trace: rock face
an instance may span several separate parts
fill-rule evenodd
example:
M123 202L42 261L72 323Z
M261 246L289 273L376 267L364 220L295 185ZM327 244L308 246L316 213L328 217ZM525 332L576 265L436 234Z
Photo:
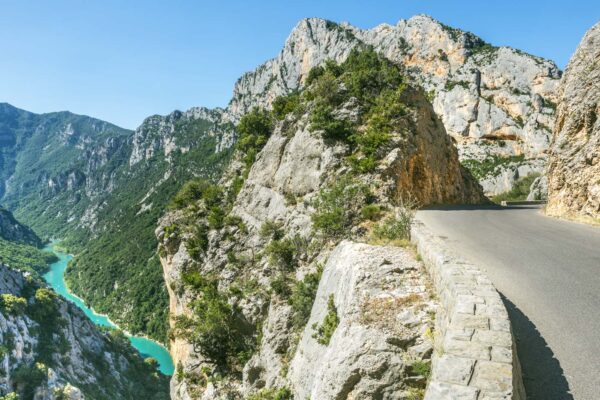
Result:
M548 185L549 195L547 213L551 215L589 219L600 219L600 122L598 118L600 111L600 22L587 32L569 63L559 89L559 104L548 171Z
M352 398L357 399L379 398L386 399L409 397L410 391L406 384L408 380L421 380L425 378L412 370L414 363L433 351L433 341L426 334L433 324L431 316L436 309L427 292L429 284L423 273L421 264L415 260L410 250L393 247L372 246L343 241L332 252L324 269L310 317L290 366L288 376L297 398L326 399ZM320 324L328 313L328 304L330 297L334 299L339 323L327 346L320 344L315 337L314 325Z
M233 200L224 218L224 226L214 225L216 207L201 199L182 210L169 213L162 219L156 232L160 245L159 251L170 296L170 309L175 336L171 348L178 372L171 381L172 399L211 399L242 398L271 389L290 390L298 398L340 398L351 393L359 398L388 394L400 388L407 391L411 380L417 387L425 382L411 371L407 354L411 347L416 361L425 363L430 354L424 337L428 319L424 311L431 307L425 289L425 279L414 256L406 249L371 246L357 243L365 240L370 224L349 226L341 234L351 239L335 247L339 241L316 234L313 219L323 194L342 184L339 190L356 190L343 209L361 207L366 196L392 216L408 193L422 204L480 202L485 199L478 183L459 165L457 152L444 128L421 91L407 85L399 99L406 111L390 132L388 144L380 146L376 165L368 172L351 174L348 159L352 152L349 141L328 139L325 131L313 128L314 114L318 108L312 100L303 101L297 110L276 121L268 139L247 171L246 156L236 154L219 185ZM261 330L251 358L240 365L228 365L228 371L237 368L242 377L231 372L217 381L212 376L220 371L197 343L191 343L193 334L178 334L178 321L194 318L198 305L210 292L202 292L203 279L212 279L225 302L239 312L235 318L245 331ZM358 116L368 113L356 98L342 100L331 113L354 126L358 133L367 130ZM315 327L328 311L330 293L339 318L339 324L327 346L314 339ZM306 292L319 282L318 271L325 265L314 306L304 305L308 322L302 319L288 290ZM377 316L378 306L387 302L399 306L388 324ZM329 92L346 93L344 85L337 82ZM419 308L404 302L408 296ZM347 356L342 369L337 362ZM202 235L198 237L198 227L205 227ZM327 370L334 363L338 371ZM238 192L229 189L241 184ZM278 256L287 253L282 262ZM266 233L271 228L279 233ZM369 188L369 196L361 188Z
M292 31L279 55L237 80L229 110L234 118L238 118L255 105L269 106L276 97L301 88L310 69L328 59L343 61L353 47L370 45L386 57L404 68L406 73L425 88L448 133L456 141L461 161L468 160L483 162L493 157L505 158L517 155L524 156L517 165L500 165L495 173L489 172L492 179L502 171L509 170L513 173L522 164L528 165L537 173L544 172L547 152L554 123L555 93L561 73L554 63L508 47L493 47L471 33L448 27L424 14L399 22L394 26L385 24L367 30L314 18L303 20ZM489 195L497 194L511 189L512 181L488 182L487 174L479 179Z
M74 305L65 301L33 281L30 277L0 264L0 396L13 392L17 393L24 399L46 400L55 399L134 399L139 394L152 394L157 399L167 399L165 378L152 373L152 367L146 366L124 336L113 336L102 332Z
M31 245L37 247L41 246L42 242L38 236L28 227L19 223L9 211L1 207L0 208L0 238L13 242Z

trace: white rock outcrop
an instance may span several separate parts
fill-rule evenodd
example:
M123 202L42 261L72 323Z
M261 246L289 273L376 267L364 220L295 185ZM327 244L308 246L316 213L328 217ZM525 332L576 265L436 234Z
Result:
M325 266L311 314L289 369L288 376L296 398L327 399L368 399L372 398L393 399L409 395L410 387L406 382L413 380L424 384L426 378L410 372L412 364L430 356L433 350L433 339L427 336L433 325L431 317L435 311L435 304L431 299L427 289L429 285L421 263L415 260L414 255L409 249L394 247L373 246L345 241L339 244L332 252ZM321 323L329 311L328 304L330 297L334 300L339 322L327 346L320 344L315 337L315 326Z
M567 66L558 94L559 104L548 171L548 188L549 194L547 214L596 221L600 218L600 121L598 117L600 113L600 23L596 23L585 35Z
M425 15L419 15L406 20L401 20L395 25L384 24L367 30L316 18L302 20L292 31L280 53L273 59L258 67L255 71L244 74L235 85L233 97L227 110L234 121L255 106L269 106L276 97L300 88L311 69L329 59L343 61L353 47L369 45L392 61L403 67L406 73L426 90L447 131L457 143L461 160L474 159L482 160L491 156L525 155L525 160L539 158L545 162L554 123L556 92L561 73L553 62L506 47L493 47L474 35L445 25ZM496 194L511 188L490 183L488 194ZM543 174L545 164L534 172ZM482 177L481 182L486 187L486 179Z

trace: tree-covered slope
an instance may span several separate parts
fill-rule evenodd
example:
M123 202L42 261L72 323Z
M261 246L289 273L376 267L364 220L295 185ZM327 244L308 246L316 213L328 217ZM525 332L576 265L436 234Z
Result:
M134 132L88 117L64 112L38 115L4 104L0 104L0 164L0 201L13 211L16 217L29 225L43 238L63 238L63 245L76 255L68 275L70 287L97 310L107 314L124 328L135 333L141 332L162 341L166 339L166 321L167 299L161 269L156 257L156 240L154 234L157 220L164 212L168 200L184 182L195 176L216 180L229 154L228 149L233 138L233 125L223 120L223 111L198 108L163 116L151 116ZM14 244L3 243L1 249L5 255L15 253Z
M168 398L166 377L156 370L156 364L149 360L145 362L131 346L128 339L120 331L105 331L97 327L74 305L64 300L38 280L0 263L0 378L0 398L17 398L22 400L89 399L97 400L120 399L144 399L163 400Z
M38 247L41 246L42 242L38 236L34 233L32 229L22 224L15 219L11 212L0 206L0 239L3 239L7 241L12 241L17 243L30 245Z
M165 118L151 117L136 132L136 137L145 136L144 142L149 146L136 152L144 155L142 159L132 158L133 165L128 165L111 195L97 215L100 232L88 241L82 241L81 236L76 233L68 235L67 244L83 250L77 256L67 274L67 279L71 288L87 300L97 310L108 314L119 324L134 332L143 332L157 339L166 340L168 302L161 268L156 253L157 244L154 234L157 220L164 214L167 203L184 182L195 176L201 176L208 179L218 179L229 156L229 150L218 151L222 137L232 131L233 126L216 119L195 118L192 113L175 113ZM164 138L172 131L173 149L165 155L164 148L155 145Z

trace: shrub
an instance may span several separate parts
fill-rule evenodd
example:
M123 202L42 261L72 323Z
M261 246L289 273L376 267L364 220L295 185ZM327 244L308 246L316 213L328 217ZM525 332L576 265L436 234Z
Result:
M203 277L198 272L184 274L183 279L185 284L194 288L199 297L191 304L192 316L177 316L175 323L175 336L183 337L193 345L194 350L221 369L225 371L237 369L245 361L255 345L250 332L244 327L238 311L228 303L227 297L219 292L216 280Z
M363 206L360 212L361 218L365 220L369 220L374 221L378 220L381 216L382 213L381 206L380 206L376 204L368 204L364 206Z
M293 270L297 265L297 261L296 257L298 252L296 245L293 240L288 238L289 239L272 240L266 248L265 251L269 258L269 262L273 267L277 267L284 270Z
M266 143L272 132L273 127L273 123L271 115L269 111L255 107L248 113L242 117L236 129L240 135L237 145L237 149L243 154L242 158L245 164L246 168L245 174L247 174L255 159L258 153Z
M197 261L201 260L202 256L208 248L209 243L208 234L209 229L207 225L201 223L201 224L195 226L193 230L193 235L186 243L186 248L191 258Z
M334 238L340 238L347 234L354 223L360 220L361 216L361 210L364 204L370 202L371 198L370 192L367 186L347 176L344 176L336 181L330 188L325 189L320 192L313 204L316 210L312 217L313 227L327 237Z
M287 298L291 295L292 291L290 287L290 280L285 273L280 273L276 278L271 281L271 287L272 291L282 297Z
M431 367L429 362L422 360L415 360L410 366L410 368L411 374L425 377L426 379L429 378L431 371Z
M202 198L202 195L206 189L210 186L209 182L203 179L198 178L190 181L186 182L178 192L173 198L170 204L170 208L179 209L185 208L192 203Z
M529 193L532 185L536 178L540 176L539 172L527 176L516 181L513 186L509 191L499 194L493 197L493 202L499 203L502 201L515 201L526 200Z
M279 120L284 120L287 114L293 113L297 111L300 105L300 96L298 92L294 92L290 94L285 96L279 96L273 101L272 108L274 116Z
M263 239L267 239L280 240L283 236L284 232L283 232L281 223L271 220L267 219L261 226L259 234Z
M330 342L332 336L339 323L339 319L335 305L334 300L333 294L331 294L328 299L327 307L328 311L321 325L314 324L312 328L316 331L313 335L317 342L323 345L328 345Z
M373 229L372 235L376 239L388 242L397 242L397 244L405 244L402 242L410 240L410 231L416 210L416 203L412 201L401 201L401 205L397 208L395 216L386 218L385 220L376 225Z
M322 273L322 269L320 266L315 273L307 274L302 281L297 281L292 289L292 293L289 300L293 313L293 324L296 329L300 329L305 326L309 319L312 308Z
M256 393L249 396L247 400L293 400L294 397L291 391L287 388L274 389L270 388L265 388Z
M326 104L317 104L310 114L310 124L309 131L315 131L319 130L323 131L323 138L331 140L345 140L351 137L354 132L354 128L351 123L346 120L338 119L333 116L333 107Z
M209 213L207 218L209 229L221 229L224 225L225 212L220 205L214 205L209 209Z
M16 315L21 315L25 312L27 305L27 300L24 298L15 296L11 294L0 294L0 310L9 314Z

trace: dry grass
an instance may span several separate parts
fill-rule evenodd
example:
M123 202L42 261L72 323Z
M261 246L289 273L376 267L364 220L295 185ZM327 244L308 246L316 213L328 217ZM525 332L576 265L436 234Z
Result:
M388 298L371 298L366 300L362 305L359 321L361 324L391 329L397 328L396 315L402 310L408 307L423 301L423 297L415 292L402 297Z

